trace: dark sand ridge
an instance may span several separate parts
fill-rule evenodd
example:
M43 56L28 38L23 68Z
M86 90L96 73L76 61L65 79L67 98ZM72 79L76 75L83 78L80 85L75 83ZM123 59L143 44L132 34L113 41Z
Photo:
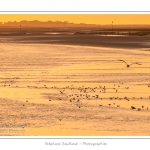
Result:
M52 35L48 34L50 35L29 35L11 36L2 36L0 40L0 43L10 41L8 42L27 43L31 43L50 44L58 44L73 45L92 46L101 47L105 47L124 48L150 48L150 36L116 36L98 35L70 35L64 34L66 35L61 34L57 35Z

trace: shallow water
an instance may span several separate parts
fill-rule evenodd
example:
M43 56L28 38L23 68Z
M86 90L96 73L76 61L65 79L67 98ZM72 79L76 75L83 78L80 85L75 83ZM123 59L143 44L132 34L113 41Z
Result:
M5 132L0 131L0 135L83 135L150 135L149 123L150 113L150 61L149 59L150 55L149 51L123 49L95 47L79 46L40 44L22 44L4 43L0 45L0 72L0 92L1 90L0 102L1 112L0 117L2 121L0 126L7 125L25 125L26 127L24 132ZM131 67L127 68L125 63L117 60L122 59L126 60L129 64L133 62L140 62L142 65L133 64ZM135 110L131 110L131 106L137 107ZM140 111L136 110L140 107Z

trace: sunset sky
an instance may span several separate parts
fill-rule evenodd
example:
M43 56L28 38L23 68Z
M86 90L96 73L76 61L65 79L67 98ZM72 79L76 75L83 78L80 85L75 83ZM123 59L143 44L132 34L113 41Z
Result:
M31 20L48 21L48 20L55 21L66 21L74 23L78 23L95 24L111 24L113 20L114 25L115 24L150 24L150 14L0 14L0 22L16 21L18 22L22 20L33 21Z

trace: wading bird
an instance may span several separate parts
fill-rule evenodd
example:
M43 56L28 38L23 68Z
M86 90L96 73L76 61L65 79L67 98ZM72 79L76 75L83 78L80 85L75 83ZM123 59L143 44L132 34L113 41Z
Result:
M131 109L137 109L133 106L131 106Z

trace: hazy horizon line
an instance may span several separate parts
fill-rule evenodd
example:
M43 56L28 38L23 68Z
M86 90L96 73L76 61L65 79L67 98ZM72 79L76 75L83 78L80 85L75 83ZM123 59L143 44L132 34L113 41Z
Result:
M86 23L80 22L82 23L75 23L67 21L59 21L61 20L55 21L49 20L45 21L35 20L23 20L19 21L13 21L1 22L0 20L0 25L2 25L10 23L18 23L29 22L33 22L46 23L50 22L55 23L64 23L69 24L80 25L84 24L85 25L92 25L101 26L99 25L103 26L107 25L120 26L132 26L130 25L135 26L150 26L150 24L115 24L114 22L109 24L98 24Z

